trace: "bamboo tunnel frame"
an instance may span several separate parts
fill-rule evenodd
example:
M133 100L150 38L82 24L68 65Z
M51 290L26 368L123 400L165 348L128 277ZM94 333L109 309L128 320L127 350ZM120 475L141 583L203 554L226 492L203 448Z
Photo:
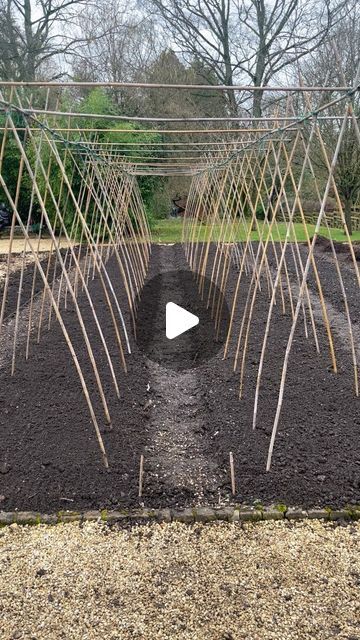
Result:
M345 284L326 213L326 201L331 188L334 195L348 245L357 282L360 288L359 269L336 182L337 161L345 131L351 126L358 144L360 139L359 119L353 109L353 102L360 89L359 73L353 87L304 87L301 81L295 87L218 87L198 85L156 85L144 83L35 83L0 82L0 110L5 116L5 125L0 127L0 184L13 211L8 265L0 314L0 335L6 321L5 314L15 221L20 227L25 238L16 308L11 373L16 373L17 333L22 301L22 282L27 247L31 251L34 263L25 356L29 358L35 300L35 279L40 274L43 285L36 337L40 340L47 305L49 330L54 313L60 325L83 389L105 466L109 463L86 379L65 323L67 307L74 305L107 423L112 424L100 373L81 310L80 299L90 306L118 398L121 394L109 347L97 317L90 282L99 279L115 333L123 370L128 370L123 342L130 354L131 348L124 314L119 305L107 264L112 257L126 295L130 323L136 338L136 313L151 254L151 235L136 176L191 176L191 183L184 219L182 238L185 254L201 296L211 311L218 338L230 271L234 266L238 271L223 358L232 358L234 370L239 372L239 399L243 398L247 356L257 296L268 296L268 309L254 394L253 429L256 425L268 339L275 306L290 317L291 325L282 369L277 406L270 439L267 466L269 472L283 403L290 352L300 315L303 319L305 339L314 339L315 352L320 353L321 348L308 278L312 268L333 371L337 372L335 341L316 259L315 246L322 224L327 230L348 326L355 396L359 396L358 358ZM231 90L250 93L257 90L283 92L286 105L265 116L163 118L159 116L119 116L79 113L59 110L61 91L67 87L95 87L128 88ZM164 128L145 129L162 137L156 141L121 141L121 134L142 134L144 129L81 127L84 119L163 124ZM309 237L302 199L302 191L305 173L310 175L319 205L319 211L313 238ZM14 141L20 156L15 194L11 195L2 173L8 140ZM19 213L19 194L25 175L31 182L31 201L25 225ZM338 140L333 154L326 147L322 127L328 121L339 123ZM34 199L41 205L40 237L35 242L30 234L31 209ZM325 189L317 178L312 155L315 143L320 150L326 170ZM39 107L31 94L23 105L24 89L45 88L45 105ZM41 262L40 239L45 229L51 239L51 246L44 269ZM306 241L302 252L296 240L295 215L300 218ZM215 127L174 129L164 126L171 123L209 123ZM301 96L307 112L298 116L292 99L295 94ZM55 193L50 176L55 166L60 174L60 189ZM238 335L233 334L241 296L244 302ZM331 99L314 108L311 97L328 93ZM119 135L118 142L100 140L99 136L107 131ZM74 212L71 228L66 229L65 216L70 207ZM238 128L215 128L219 122L237 122ZM54 110L49 108L51 90L57 97ZM257 215L258 207L266 213L260 225ZM47 165L42 160L43 147L49 154ZM208 274L211 282L209 290L205 291L205 279ZM206 226L206 240L200 241L204 222ZM48 215L49 206L56 212L52 221ZM285 237L281 238L279 225L285 226ZM80 180L80 188L75 191L74 178ZM238 240L239 227L245 239ZM333 107L340 107L340 112L331 113ZM166 139L176 135L180 140ZM300 169L294 158L300 158ZM253 230L258 238L254 244Z

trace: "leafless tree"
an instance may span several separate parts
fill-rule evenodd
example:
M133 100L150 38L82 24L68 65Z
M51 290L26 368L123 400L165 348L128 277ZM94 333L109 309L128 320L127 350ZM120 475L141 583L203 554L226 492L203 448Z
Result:
M240 79L259 87L267 84L295 61L317 48L328 36L343 14L348 3L344 0L275 0L271 3L264 0L150 0L171 32L173 38L182 53L189 58L198 57L213 71L219 82L230 86ZM254 93L252 112L255 117L261 116L262 111L263 93L259 91ZM235 114L239 111L233 90L228 93L228 104L230 113Z
M73 52L78 40L73 31L73 19L84 0L42 0L35 5L31 0L0 0L0 49L1 53L0 66L0 74L2 78L18 79L30 81L37 79L45 65L52 79L59 76L59 71L56 64L55 59ZM55 69L49 70L49 61Z
M242 46L245 61L240 63L239 67L250 79L251 83L258 87L269 84L274 77L279 77L282 71L291 66L297 61L315 51L328 39L332 31L349 9L350 3L342 0L276 0L272 3L268 3L264 0L241 0L239 7L239 20L246 28ZM263 95L262 91L256 91L253 98L253 115L259 118L262 114L262 105Z
M16 56L14 60L13 51L14 48L18 49L20 42L16 32L16 25L12 13L9 14L6 0L0 0L0 75L3 79L8 80L17 75L16 66ZM12 38L15 38L15 47L9 47L9 44Z
M146 79L147 70L154 63L162 48L162 40L150 15L146 16L136 8L135 4L121 0L98 0L96 6L88 4L78 16L77 25L77 31L82 40L82 44L77 49L72 61L73 73L77 80L120 82ZM117 91L113 95L115 101L122 110L131 114L136 114L142 99L142 91Z
M189 62L195 58L201 60L206 67L212 70L218 82L229 86L233 85L234 76L236 72L237 62L234 58L236 47L232 37L236 31L236 17L234 13L234 6L232 0L190 0L151 0L165 24L170 29L173 40ZM230 91L227 96L230 114L237 114L237 107L234 92Z
M360 36L360 8L355 6L350 16L339 23L333 33L331 40L327 41L306 60L301 66L301 73L306 83L329 84L333 86L353 86L360 67L360 52L359 48ZM352 117L347 123L339 154L335 172L336 184L344 205L346 224L351 235L352 232L352 207L360 201L360 146ZM322 133L330 159L334 151L339 133L340 120L335 119L322 124ZM352 107L357 119L360 114L360 103L359 96L355 95L352 99ZM323 155L320 149L316 155L319 170L324 167ZM339 112L338 106L329 110L334 115ZM336 90L333 95L327 95L327 101L337 96Z
M78 30L83 40L83 45L77 50L75 62L77 66L82 59L83 67L88 69L88 74L92 76L94 80L104 80L118 82L130 80L139 75L153 63L161 49L160 37L152 20L138 11L133 3L122 0L98 0L95 6L88 4L78 17Z

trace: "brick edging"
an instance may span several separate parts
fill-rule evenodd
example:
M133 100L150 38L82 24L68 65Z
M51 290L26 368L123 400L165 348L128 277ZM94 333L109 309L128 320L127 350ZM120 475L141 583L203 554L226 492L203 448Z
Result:
M19 525L50 524L55 524L67 522L86 522L95 521L111 523L138 522L169 522L176 521L185 523L221 521L232 522L257 522L261 521L321 519L329 521L344 520L360 520L360 505L355 507L346 507L342 509L320 508L304 509L293 507L287 507L281 504L268 507L256 506L257 507L242 506L224 507L220 508L202 507L190 508L179 510L165 508L161 509L108 510L76 511L61 511L51 514L43 514L31 511L13 512L0 511L0 526L10 525L15 523Z

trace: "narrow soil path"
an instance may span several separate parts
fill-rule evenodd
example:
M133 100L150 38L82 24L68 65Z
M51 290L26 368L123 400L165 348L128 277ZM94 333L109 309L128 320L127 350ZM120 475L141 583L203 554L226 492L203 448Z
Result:
M149 394L150 418L148 430L149 443L146 447L145 453L150 469L150 476L147 482L161 478L171 489L192 495L197 503L202 502L206 491L216 491L219 481L216 472L216 463L205 456L207 445L205 435L207 418L202 391L196 368L177 371L147 359L150 384ZM155 351L161 348L161 339L163 310L168 302L172 302L172 293L177 292L177 302L187 308L188 302L181 275L181 268L186 269L186 263L179 251L170 246L160 246L158 272L172 272L170 284L168 279L158 295L158 311L150 349ZM193 337L191 331L186 333L182 342L182 350L192 351L192 343ZM174 362L178 356L176 340L172 343Z

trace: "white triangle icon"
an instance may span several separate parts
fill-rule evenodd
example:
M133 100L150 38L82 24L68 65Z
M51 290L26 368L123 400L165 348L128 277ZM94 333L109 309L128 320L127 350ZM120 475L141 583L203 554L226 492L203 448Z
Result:
M199 324L199 318L185 309L174 303L170 302L166 304L166 337L171 340Z

